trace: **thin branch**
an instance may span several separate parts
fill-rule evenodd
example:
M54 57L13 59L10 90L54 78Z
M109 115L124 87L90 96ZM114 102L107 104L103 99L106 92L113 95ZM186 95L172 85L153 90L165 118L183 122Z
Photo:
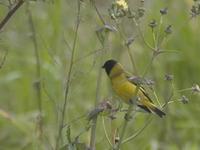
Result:
M146 46L152 50L153 51L155 51L155 48L150 45L145 39L140 27L138 23L134 17L133 20L133 21L135 24L142 39Z
M102 49L99 49L92 51L85 55L86 56L81 56L81 57L75 60L74 61L73 63L75 64L87 57L88 57L102 51Z
M92 121L91 133L90 140L90 150L95 150L96 136L96 129L97 121L97 117L95 117ZM96 108L100 95L100 88L102 77L102 70L100 67L99 69L97 81L96 93L95 106ZM103 18L98 10L97 6L96 8L95 0L90 1L93 3L95 10L103 25L105 26L105 22ZM101 54L100 59L100 64L101 66L103 62L103 58L104 54ZM102 50L104 53L104 49L105 43L104 41Z
M58 65L59 64L55 58L54 59L54 55L51 51L52 48L48 46L47 42L46 42L45 38L42 38L44 37L40 34L37 35L40 37L41 43L43 43L43 46L47 52L51 60L53 65Z
M153 42L154 47L157 47L157 43L156 38L155 31L152 27L152 30Z
M159 42L160 38L161 28L163 21L163 15L161 15L160 18L159 25L156 37L157 37L156 40L156 45L158 49L159 47L158 48L160 42L161 44L162 42L163 41Z
M129 105L128 110L124 117L124 121L122 126L122 130L120 134L119 142L117 144L116 150L120 150L121 145L124 137L125 133L129 120L130 116L132 111L133 105ZM139 89L137 86L136 90L135 95L133 99L133 101L136 101L136 97L139 90L137 89Z
M150 117L149 118L146 122L143 127L137 130L136 133L129 137L123 141L122 140L122 144L126 143L132 140L138 136L139 134L143 132L146 127L148 127L148 126L151 122L153 120L152 116Z
M175 89L174 88L173 82L171 80L170 84L171 82L171 88L172 86L171 93L167 99L166 98L164 105L163 103L162 108L166 107L171 100L173 98Z
M95 150L96 135L96 131L97 119L98 116L96 116L92 121L91 133L90 140L90 150ZM100 87L102 80L102 69L100 66L99 69L97 81L96 92L95 106L96 108L100 95ZM100 59L100 64L104 63L103 62L103 55L102 53L100 57L101 61Z
M84 118L84 120L86 116L87 118L88 113L84 113L84 114L80 116L75 118L75 119L70 120L72 121L68 121L68 123L64 124L63 127L64 128L71 126L71 125L76 123L76 122L80 121L80 119Z
M15 5L14 7L10 9L10 10L7 14L2 20L0 23L0 32L6 24L11 18L15 13L23 4L25 1L26 0L19 0Z
M96 5L95 0L91 0L92 3L99 18L101 20L102 24L106 25L106 23L103 18Z
M157 55L153 53L150 61L147 65L142 75L142 78L144 78L146 74L147 74L153 63L153 61Z
M61 111L58 106L55 100L50 94L46 88L45 83L45 81L43 81L42 84L42 88L44 92L45 95L46 93L46 95L49 99L50 102L52 102L55 112L56 116L56 120L58 123L58 119L59 111Z
M105 125L104 117L102 115L102 123L105 135L108 142L111 147L113 147L113 146L109 138Z
M131 52L130 47L129 45L125 44L127 49L128 53L129 56L132 64L133 69L135 72L136 77L138 74L138 73L135 61L133 60L135 60ZM126 38L124 34L121 30L120 27L117 22L115 22L117 26L119 33L121 37L124 41L124 43L126 43Z
M59 148L60 141L62 134L63 127L65 118L66 107L68 102L68 98L71 78L73 66L73 63L75 54L77 39L78 35L78 31L80 23L80 12L81 4L80 0L77 0L78 6L77 14L77 18L75 30L75 35L72 49L72 53L70 62L69 71L68 70L66 85L64 98L64 102L61 114L61 120L59 125L58 134L56 141L56 145L55 149L58 150Z
M29 7L29 3L27 3L27 12L28 18L30 29L32 33L32 34L31 38L33 43L35 56L36 62L36 79L37 79L35 83L36 97L37 95L38 105L39 114L38 119L39 136L41 139L43 132L43 127L42 110L42 91L41 74L41 65L39 52L37 40L36 33L35 24L34 26L33 17L31 11Z
M0 68L1 70L4 64L5 64L6 58L8 54L8 53L7 49L3 57L2 58L2 59L0 63Z

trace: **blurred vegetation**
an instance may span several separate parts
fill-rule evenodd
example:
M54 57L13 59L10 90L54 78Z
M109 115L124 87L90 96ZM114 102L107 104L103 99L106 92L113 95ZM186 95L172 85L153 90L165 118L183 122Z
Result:
M138 28L130 18L123 16L116 20L112 19L110 11L113 1L101 0L96 0L94 5L90 0L82 0L80 6L80 22L77 33L77 41L75 42L78 6L77 1L65 0L26 0L24 4L17 10L0 32L0 150L16 150L55 149L56 142L63 104L66 94L66 83L69 84L69 88L63 127L60 145L62 146L74 140L89 145L90 137L90 124L87 120L87 115L94 107L95 101L100 102L107 99L113 99L112 103L116 108L119 102L111 90L109 81L101 68L104 61L110 58L116 59L125 66L125 68L134 74L133 69L125 41L134 41L128 46L133 56L138 75L142 75L151 58L152 52L147 46L141 36L153 46L153 40L152 31L148 24L154 20L159 24L161 9L167 8L167 14L163 16L163 24L160 29L163 33L167 26L171 24L170 32L163 44L162 49L169 51L159 55L154 61L145 78L155 81L153 87L162 105L173 92L175 99L181 99L184 95L189 99L189 103L185 105L179 102L170 103L165 110L167 115L163 120L154 115L152 120L148 125L136 138L122 145L122 149L146 150L150 149L157 150L198 150L200 146L200 138L198 134L200 130L198 85L200 74L199 49L200 45L199 38L200 32L199 27L200 23L198 8L194 8L195 2L191 0L175 1L171 0L165 1L156 0L152 1L145 1L141 7L141 0L128 0L128 7L138 11L138 7L144 9L144 15L137 20L142 33L138 32ZM143 127L149 115L144 113L138 113L128 124L125 137L129 137ZM109 144L106 139L102 123L102 117L98 116L96 132L96 150L109 149ZM120 126L123 121L124 113L117 113L114 120L104 116L106 129L110 137L113 126ZM1 21L12 8L11 5L15 5L19 0L0 0L0 19ZM73 50L75 50L71 75L69 83L68 83L71 58L73 54ZM165 75L173 75L173 81L165 80ZM122 107L128 107L124 103ZM147 90L151 93L151 89Z

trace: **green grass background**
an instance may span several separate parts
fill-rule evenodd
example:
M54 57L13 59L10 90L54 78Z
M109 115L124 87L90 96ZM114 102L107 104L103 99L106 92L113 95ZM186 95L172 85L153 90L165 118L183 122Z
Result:
M71 56L71 49L73 42L77 11L77 2L69 0L39 1L30 1L30 8L33 16L41 63L41 80L43 84L42 93L42 99L44 118L44 131L45 139L42 144L38 142L36 123L38 111L38 107L36 93L34 85L37 80L36 75L36 62L33 44L31 37L32 33L29 26L27 11L27 5L25 4L20 8L8 23L0 34L0 61L7 51L6 61L0 71L0 150L21 150L50 149L51 145L55 146L55 140L58 122L55 108L62 106L66 77L69 68L69 64ZM169 53L160 55L154 62L146 77L156 80L155 86L156 92L162 102L171 89L167 81L164 80L164 74L172 74L174 77L174 85L175 89L180 89L189 88L200 82L200 63L199 59L200 55L199 28L200 22L198 17L190 20L190 9L193 3L193 0L173 1L174 0L164 1L157 0L145 2L145 15L141 20L141 28L145 38L148 42L152 43L152 34L148 24L152 19L159 20L159 10L168 6L169 12L163 19L164 25L172 24L173 33L169 37L163 48L178 51L177 53ZM86 0L81 4L81 20L76 47L75 58L76 62L73 67L72 78L70 83L69 98L66 115L66 122L74 119L90 111L94 106L98 71L101 64L99 64L102 46L97 37L95 31L103 26L90 2ZM151 123L142 133L129 143L123 145L122 149L149 150L189 150L198 150L200 146L199 94L191 96L191 92L182 93L189 97L189 104L185 105L178 103L171 104L166 111L167 115L164 119L160 119L156 115ZM118 31L110 34L105 46L106 53L104 60L111 58L117 59L131 72L135 72L131 68L131 64L124 42L120 37ZM146 65L150 59L150 51L145 45L141 38L137 38L131 46L131 51L135 59L137 69L140 74L144 71ZM141 128L147 118L148 114L138 113L134 120L130 121L128 127L126 136L134 134L137 129ZM97 150L108 149L109 145L105 138L103 130L101 118L99 118L97 126ZM105 20L110 25L115 25L109 16L108 9L111 5L111 1L103 0L97 0L96 4ZM128 19L122 18L120 24L123 32L127 38L136 35L136 27ZM112 95L106 74L103 71L103 80L101 84L100 97L100 101ZM87 122L84 118L79 120L71 126L72 139L86 127ZM88 144L90 135L89 131L80 136L80 141ZM4 6L0 5L0 18L2 19L8 11ZM123 121L123 115L118 115L116 121L118 125ZM131 1L129 6L133 8L137 6L138 1ZM108 131L110 128L110 120L106 118L106 124ZM64 138L64 143L67 143L66 138L66 128L63 132ZM178 97L182 96L177 94Z

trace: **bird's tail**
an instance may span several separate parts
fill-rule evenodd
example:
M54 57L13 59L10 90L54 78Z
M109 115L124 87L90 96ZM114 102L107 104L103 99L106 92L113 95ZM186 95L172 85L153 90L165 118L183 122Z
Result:
M162 117L166 115L166 114L155 106L151 107L150 110L151 110L155 113L160 117L162 118Z
M145 105L150 111L155 113L156 114L160 117L162 118L162 117L166 115L165 113L158 108L152 103L148 101L147 102L146 100Z

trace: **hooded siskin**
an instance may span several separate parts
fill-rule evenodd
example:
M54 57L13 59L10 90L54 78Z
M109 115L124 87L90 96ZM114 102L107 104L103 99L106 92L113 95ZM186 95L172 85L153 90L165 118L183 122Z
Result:
M153 102L142 87L140 87L138 92L137 94L138 98L137 102L132 102L135 95L136 90L137 86L136 84L128 80L128 79L122 65L115 60L111 60L113 59L106 61L102 67L104 68L107 74L111 81L113 90L114 90L119 97L126 103L128 104L135 103L141 108L150 113L154 112L156 114L160 117L162 117L166 114L158 108L153 104Z

